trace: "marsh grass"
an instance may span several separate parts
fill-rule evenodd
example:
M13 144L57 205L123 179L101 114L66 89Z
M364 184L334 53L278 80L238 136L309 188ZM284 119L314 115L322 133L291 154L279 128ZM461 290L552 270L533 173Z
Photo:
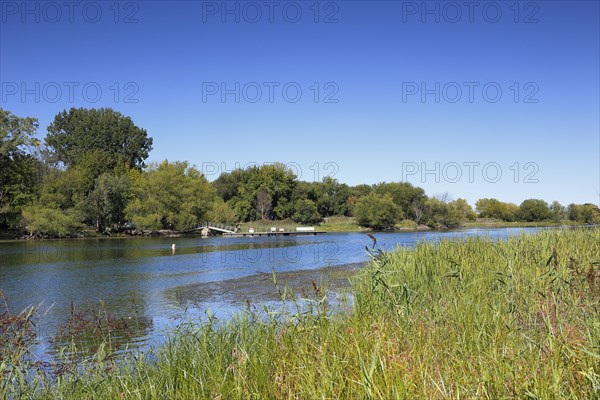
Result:
M322 222L318 225L318 230L334 233L335 232L349 232L368 231L369 229L361 227L359 225L355 218L353 217L335 216L337 217L328 217Z
M107 357L98 357L95 363L88 363L76 374L67 375L49 385L35 383L25 397L76 399L84 398L107 399L314 399L318 398L377 399L454 399L465 398L490 399L600 399L600 229L550 230L497 241L479 237L453 239L385 252L369 247L372 261L352 279L354 300L331 306L325 289L315 282L313 293L301 300L274 278L274 287L288 306L254 311L250 307L231 320L219 321L209 314L206 323L182 322L163 346L147 353L135 352L125 357L113 368L107 368Z

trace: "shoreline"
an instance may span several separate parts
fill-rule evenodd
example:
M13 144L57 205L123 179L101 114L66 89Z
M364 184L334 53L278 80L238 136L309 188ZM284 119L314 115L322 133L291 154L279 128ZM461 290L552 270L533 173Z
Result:
M392 230L379 231L368 228L363 228L339 230L322 228L323 234L338 233L382 233L443 232L466 229L478 229L521 228L545 228L568 227L578 227L599 226L569 221L568 222L554 223L509 222L503 223L468 223L456 228L448 228L444 229L427 227L407 228L403 227ZM147 234L130 234L120 233L112 235L105 235L101 234L86 236L56 237L43 237L39 238L27 237L12 231L0 231L0 243L29 242L55 241L62 240L88 240L127 239L168 238L195 237L203 238L200 234L175 231L154 232ZM227 235L208 236L208 238L218 237L229 238Z

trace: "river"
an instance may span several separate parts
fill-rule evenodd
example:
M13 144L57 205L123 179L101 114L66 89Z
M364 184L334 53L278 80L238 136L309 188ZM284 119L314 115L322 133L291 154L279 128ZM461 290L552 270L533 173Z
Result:
M0 288L12 313L17 313L29 306L37 306L39 319L37 331L40 343L37 353L50 351L49 341L71 316L72 308L83 311L87 306L99 307L103 312L125 320L136 319L136 329L126 339L131 344L144 345L160 343L165 334L183 315L201 318L209 308L218 318L227 318L243 309L249 301L255 305L271 304L279 296L272 280L272 270L276 272L280 284L289 281L301 286L322 278L326 271L332 278L333 286L344 286L348 275L369 259L364 247L372 243L365 233L331 233L317 236L233 238L209 237L96 239L0 242ZM539 228L503 228L499 229L467 229L451 231L376 233L378 248L392 250L397 246L411 246L420 241L436 241L443 238L467 235L483 235L498 239L523 232L536 232Z

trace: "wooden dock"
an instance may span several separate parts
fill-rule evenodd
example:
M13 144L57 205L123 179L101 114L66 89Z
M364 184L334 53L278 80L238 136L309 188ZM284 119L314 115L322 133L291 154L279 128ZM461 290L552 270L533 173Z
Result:
M221 235L228 237L259 237L266 236L270 237L279 236L301 236L312 235L314 236L327 233L323 231L286 231L282 232L280 231L276 232L238 232L224 233Z

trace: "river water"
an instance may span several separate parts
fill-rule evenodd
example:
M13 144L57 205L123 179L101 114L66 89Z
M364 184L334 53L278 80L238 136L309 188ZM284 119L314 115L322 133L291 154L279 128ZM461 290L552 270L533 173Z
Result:
M99 308L105 313L127 320L136 319L136 329L126 340L131 343L144 344L158 342L183 314L200 317L209 309L219 318L227 318L244 308L248 302L257 305L273 303L278 297L272 278L272 270L276 272L280 284L288 280L300 285L321 279L326 271L335 285L344 286L347 277L369 258L364 246L371 245L371 240L365 233L332 233L316 236L234 238L212 237L95 239L0 242L0 288L12 313L17 313L29 306L38 307L39 322L37 331L41 352L48 351L48 342L71 317L73 309L82 310L89 306ZM494 239L525 232L536 232L537 228L506 228L502 229L467 229L451 231L376 233L378 248L392 250L397 246L411 246L420 241L436 241L443 238L470 235L489 236Z

